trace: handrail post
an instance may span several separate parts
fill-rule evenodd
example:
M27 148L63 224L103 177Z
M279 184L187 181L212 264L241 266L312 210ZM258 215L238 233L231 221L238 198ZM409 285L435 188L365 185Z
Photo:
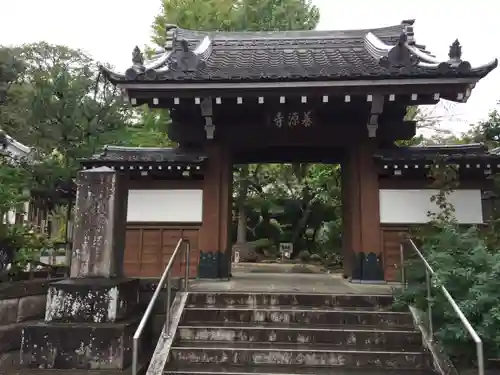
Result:
M138 339L139 338L133 337L133 342L132 361L132 375L136 375L137 374L138 362Z
M401 271L401 277L402 287L405 288L406 288L406 283L405 266L404 251L404 247L403 243L400 243L400 259L401 267L400 265Z
M483 345L481 340L477 341L476 342L476 348L478 360L478 375L484 375L484 360Z
M189 283L190 263L190 243L187 239L186 243L186 247L185 250L186 254L185 265L186 269L185 270L185 276L184 291L187 293L189 289L188 283Z
M430 340L432 343L434 337L433 332L432 310L432 293L431 276L429 270L425 267L426 277L427 299L427 307L428 321L428 325Z
M170 335L169 328L170 330L170 312L171 292L171 273L170 270L167 274L166 286L167 290L166 301L166 312L165 333L165 337L169 337Z

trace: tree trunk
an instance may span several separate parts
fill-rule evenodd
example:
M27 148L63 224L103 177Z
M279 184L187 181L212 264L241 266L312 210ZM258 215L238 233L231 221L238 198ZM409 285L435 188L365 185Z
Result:
M245 207L244 202L240 202L238 209L238 217L237 236L236 243L241 244L246 243L247 239L247 220Z

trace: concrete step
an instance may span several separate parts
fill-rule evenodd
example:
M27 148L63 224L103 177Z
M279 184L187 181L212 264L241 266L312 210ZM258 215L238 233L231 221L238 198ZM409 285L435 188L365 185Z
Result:
M239 345L235 343L217 343L213 346L209 343L198 343L193 342L182 345L176 345L171 348L170 361L166 368L176 368L183 369L187 365L197 364L255 366L263 365L274 366L289 365L315 367L331 367L377 369L430 369L430 356L423 351L407 352L365 350L343 350L328 348L318 345L312 346L308 345L284 344L277 345L273 343L256 343Z
M376 349L385 350L418 351L422 346L422 338L419 332L412 330L368 330L361 327L348 329L340 328L316 328L304 326L300 327L252 326L247 325L219 326L191 325L179 326L177 333L177 342L182 343L191 341L217 342L227 343L228 342L241 343L262 342L308 344L328 344L331 348L346 349Z
M163 374L190 375L208 375L215 374L238 375L252 375L256 374L267 375L434 375L433 371L425 370L418 370L370 369L354 369L323 367L308 367L292 365L274 366L242 366L220 365L192 364L179 369L167 369Z
M274 293L200 293L195 292L190 294L187 305L191 307L214 306L231 306L236 305L252 307L259 306L294 306L326 308L331 307L352 307L368 309L379 309L386 310L391 307L393 300L392 295L368 295L370 296L344 294L340 295L322 294L297 294L287 295Z
M182 320L182 325L188 325L198 322L211 325L237 323L274 323L276 326L294 324L309 325L364 326L376 327L382 329L396 327L404 327L413 328L413 321L410 313L403 312L381 311L369 311L334 309L326 309L322 310L315 308L309 308L288 306L281 306L279 307L257 307L250 309L247 307L189 307L184 309Z

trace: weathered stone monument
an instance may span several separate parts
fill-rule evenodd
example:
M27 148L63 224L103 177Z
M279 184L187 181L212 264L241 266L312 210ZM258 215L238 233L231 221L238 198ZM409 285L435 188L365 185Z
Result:
M127 185L119 173L107 167L102 167L79 172L70 278L65 280L52 283L49 287L44 322L28 326L22 331L21 360L23 364L30 367L60 369L108 369L123 370L131 365L131 357L132 337L140 317L137 310L138 306L139 284L138 280L124 279L122 273L127 205Z

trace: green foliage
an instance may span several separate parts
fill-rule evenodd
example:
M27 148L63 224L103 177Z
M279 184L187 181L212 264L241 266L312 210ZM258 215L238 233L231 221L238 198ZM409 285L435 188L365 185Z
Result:
M274 243L270 240L267 238L261 238L254 241L249 242L250 245L255 249L259 251L260 250L268 249L273 247L274 245Z
M238 169L234 176L235 194L235 209L239 206L241 194L240 189L242 184L247 184L248 192L244 201L248 228L247 235L249 240L264 238L271 240L277 245L281 242L290 242L294 244L295 256L301 250L306 249L311 252L319 252L324 260L330 258L329 254L338 253L341 246L341 202L340 169L338 165L309 164L258 164ZM326 223L330 223L329 230L325 230ZM235 227L233 233L237 232Z
M155 109L144 108L140 108L136 111L139 117L138 122L127 125L122 135L122 139L116 142L117 144L136 147L171 147L175 144L169 139L167 131L168 125L171 120L168 111Z
M457 186L457 172L451 168L444 168L437 160L435 165L430 174L435 180L440 192L432 198L438 208L437 212L429 213L430 223L419 230L417 241L427 261L435 272L432 283L432 300L427 300L425 269L422 261L414 256L408 259L405 266L408 285L406 289L396 291L396 306L412 305L426 312L431 302L435 336L458 366L471 366L476 359L475 344L442 292L440 286L445 287L484 342L485 358L498 358L500 354L500 293L500 253L498 249L498 234L490 229L482 231L475 227L464 228L458 224L454 217L454 210L448 199L449 195Z
M12 162L8 157L0 155L0 179L1 183L0 194L0 218L12 209L19 209L28 198L27 191L26 189L29 187L29 175L21 168L18 165L12 164ZM0 221L0 229L2 226L1 219Z
M23 72L24 68L22 61L17 58L11 49L0 46L0 105L4 102L11 85L16 82L20 74Z
M152 27L153 31L152 41L156 44L161 46L165 45L166 40L165 27L170 24L175 24L183 28L198 30L243 31L309 30L314 29L319 21L319 11L317 7L313 6L309 0L198 0L163 0L161 13L155 19Z
M498 147L500 144L500 112L496 109L491 111L486 121L483 121L476 125L471 131L471 135L474 141L478 141L483 142L487 144L492 147Z
M9 271L9 274L14 274L25 270L28 265L39 260L42 251L52 248L54 246L46 234L42 233L36 228L25 225L12 225L7 227L6 231L0 238L0 248L5 249L11 254L13 254L14 261L12 267Z

